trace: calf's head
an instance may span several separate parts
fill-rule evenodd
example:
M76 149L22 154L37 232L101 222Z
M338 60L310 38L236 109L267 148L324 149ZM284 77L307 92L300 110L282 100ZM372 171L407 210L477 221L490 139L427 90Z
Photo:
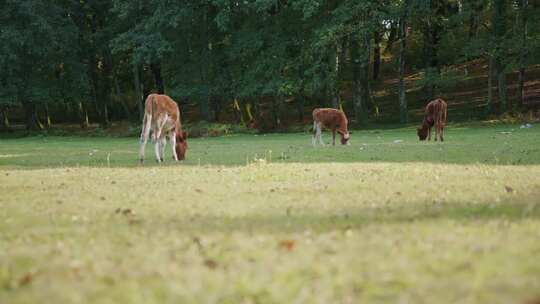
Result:
M422 141L426 139L428 134L428 129L425 127L420 127L422 128L417 128L417 134L419 138L420 141Z
M341 139L341 144L344 145L349 145L348 140L349 142L350 137L350 133L349 132L345 132L347 133L342 134Z
M179 160L183 160L185 159L185 155L188 147L187 140L187 132L185 131L181 131L176 134L176 144L175 148L178 159Z

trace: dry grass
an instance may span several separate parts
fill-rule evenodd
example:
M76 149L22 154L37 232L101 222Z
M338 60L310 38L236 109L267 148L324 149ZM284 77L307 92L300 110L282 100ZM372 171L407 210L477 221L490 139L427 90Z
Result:
M518 167L473 165L389 164L261 164L240 167L179 167L116 169L96 168L65 168L34 170L1 170L0 253L0 303L34 303L45 299L52 303L294 303L391 303L518 303L537 296L540 289L540 264L536 262L540 249L540 179L540 166Z

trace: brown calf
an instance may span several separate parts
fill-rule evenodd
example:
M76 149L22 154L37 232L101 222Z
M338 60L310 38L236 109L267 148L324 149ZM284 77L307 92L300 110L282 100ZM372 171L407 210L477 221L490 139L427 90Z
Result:
M336 131L341 135L341 144L346 145L350 137L348 130L348 121L343 111L331 108L317 108L313 110L313 132L312 143L314 147L316 145L317 139L321 145L324 145L322 138L322 127L328 128L332 131L333 137L333 145L335 145L335 141Z
M435 125L436 132L435 137L435 141L437 141L437 136L439 136L441 141L445 141L443 135L447 117L447 104L443 99L438 98L428 103L425 110L426 114L422 123L421 127L417 129L417 134L420 140L422 141L426 139L431 140L431 128Z
M147 98L145 104L145 112L143 120L142 130L140 140L140 162L143 163L144 159L145 146L151 130L153 131L152 136L152 141L155 145L155 153L158 163L164 161L164 151L167 140L169 138L172 146L173 158L176 161L185 159L185 155L187 148L187 134L182 128L179 109L176 102L166 95L150 94Z

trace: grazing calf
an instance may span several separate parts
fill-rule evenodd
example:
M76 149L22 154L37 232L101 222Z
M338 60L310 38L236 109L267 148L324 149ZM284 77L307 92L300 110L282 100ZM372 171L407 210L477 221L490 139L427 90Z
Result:
M436 132L435 137L435 141L437 141L437 136L439 136L440 140L444 141L443 133L446 122L447 116L447 103L443 100L439 98L432 101L428 103L425 110L426 114L422 123L421 127L417 129L417 134L420 140L422 141L426 139L431 140L431 128L435 125Z
M144 161L145 146L152 129L152 141L155 145L155 154L158 163L164 161L164 151L167 140L169 138L172 146L173 158L176 161L185 159L185 155L187 148L187 133L182 130L179 108L175 101L166 95L150 94L147 98L145 104L145 110L140 141L140 153L139 153L141 165Z
M324 145L322 138L322 127L328 128L332 131L333 137L333 145L335 145L335 141L336 131L341 135L341 144L346 145L350 137L348 130L348 121L343 111L331 108L317 108L313 110L313 131L312 144L315 146L318 138L319 144Z

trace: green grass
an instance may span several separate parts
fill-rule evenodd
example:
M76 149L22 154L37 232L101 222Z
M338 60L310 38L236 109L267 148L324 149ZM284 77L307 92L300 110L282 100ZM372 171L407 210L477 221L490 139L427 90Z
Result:
M137 167L137 140L133 138L36 137L0 140L0 303L248 303L522 303L540 299L540 128L522 129L511 124L488 127L458 126L449 127L446 143L417 143L413 128L382 130L354 131L351 146L312 148L308 134L241 135L191 140L187 162L179 164L154 165L150 146L147 151L147 166Z
M474 163L515 165L540 164L540 128L520 129L518 125L498 125L490 127L482 127L467 125L456 125L449 128L446 133L446 140L443 144L431 142L418 142L414 127L391 129L353 130L351 146L331 146L315 149L311 146L311 135L306 133L253 135L240 134L220 137L190 139L188 155L184 165L219 165L232 166L243 165L262 158L272 163L288 162L296 163L345 162L420 162L470 164ZM0 139L0 166L7 167L28 168L69 166L116 167L132 167L138 164L138 138L34 136L16 139ZM147 165L155 165L153 146L149 142L146 152ZM173 163L169 144L166 150L166 166ZM331 135L327 133L322 136L326 143L330 143Z

